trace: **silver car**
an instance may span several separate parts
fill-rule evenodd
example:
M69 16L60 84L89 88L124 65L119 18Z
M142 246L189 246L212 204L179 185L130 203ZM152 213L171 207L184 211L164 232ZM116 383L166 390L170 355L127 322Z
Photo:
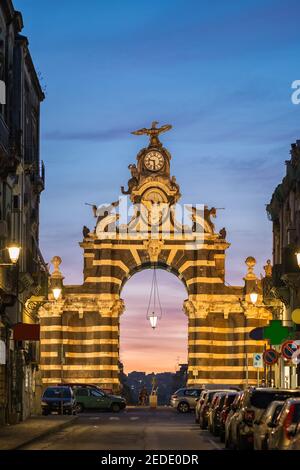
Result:
M300 421L300 399L295 399L291 398L286 401L276 421L272 426L272 430L269 439L269 449L274 450L289 450L290 445L293 438L294 438L297 431L298 424Z
M275 423L278 416L284 404L284 401L273 401L268 407L259 420L254 421L253 429L254 441L254 450L267 450L269 445L269 436L271 432L272 428L272 424Z
M171 396L170 405L181 413L186 413L190 411L195 409L196 403L199 398L201 393L203 389L201 388L182 388L178 390Z

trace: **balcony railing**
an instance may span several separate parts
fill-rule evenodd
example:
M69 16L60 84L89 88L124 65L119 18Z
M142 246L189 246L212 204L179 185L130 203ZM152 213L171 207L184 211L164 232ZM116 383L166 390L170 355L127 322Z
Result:
M4 120L1 114L0 115L0 145L1 151L8 155L9 151L9 129Z

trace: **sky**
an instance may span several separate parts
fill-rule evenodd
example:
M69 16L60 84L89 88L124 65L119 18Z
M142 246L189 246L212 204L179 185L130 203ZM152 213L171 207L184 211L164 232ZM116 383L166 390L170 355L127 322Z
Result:
M289 158L290 144L300 138L299 120L300 106L291 102L291 83L299 78L299 24L300 4L298 0L226 0L88 0L84 2L77 0L14 0L15 8L22 12L25 26L23 32L29 39L31 53L46 96L41 113L41 157L46 163L46 189L41 198L41 247L47 262L55 255L61 255L66 284L82 283L82 253L78 243L82 238L82 226L94 227L91 210L84 202L100 204L118 199L121 184L125 186L129 177L128 164L135 162L136 153L146 144L145 138L130 135L131 131L148 125L154 120L173 124L173 129L162 137L162 141L172 154L171 170L180 185L184 203L202 203L219 208L216 228L226 227L228 240L231 244L226 258L226 279L230 284L241 285L246 269L244 261L249 254L257 259L256 274L261 275L266 260L272 256L272 229L265 210L274 189L285 174L284 161ZM159 272L159 280L163 292L164 314L160 327L154 332L145 325L145 306L148 302L152 273L146 271L132 277L121 293L128 307L121 320L121 352L126 370L158 370L158 363L153 358L153 350L168 351L161 356L160 366L173 370L178 357L183 361L186 356L186 319L182 311L182 302L186 296L184 289L179 292L178 280L169 273Z

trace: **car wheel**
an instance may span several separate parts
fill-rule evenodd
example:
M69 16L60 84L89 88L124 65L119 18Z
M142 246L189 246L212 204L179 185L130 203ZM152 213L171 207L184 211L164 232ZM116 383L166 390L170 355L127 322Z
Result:
M184 402L180 402L178 405L177 410L181 413L185 413L189 412L190 408L188 403Z
M205 428L206 430L206 427L203 419L199 419L200 429L204 430Z
M78 413L82 413L84 411L84 407L82 403L77 403L75 407L75 412Z
M119 404L117 403L113 403L111 406L111 411L114 412L119 412L120 410L121 409Z
M49 411L42 411L42 415L45 416L49 415Z
M246 443L244 438L240 435L240 433L239 432L237 436L236 449L239 450L247 450L248 447Z

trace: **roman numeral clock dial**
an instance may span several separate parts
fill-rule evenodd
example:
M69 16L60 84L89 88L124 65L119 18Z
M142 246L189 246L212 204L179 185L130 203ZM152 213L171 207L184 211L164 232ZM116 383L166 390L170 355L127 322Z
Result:
M144 164L146 168L147 169L151 171L159 171L163 168L164 164L164 158L162 154L160 152L156 151L152 151L148 152L144 159Z

